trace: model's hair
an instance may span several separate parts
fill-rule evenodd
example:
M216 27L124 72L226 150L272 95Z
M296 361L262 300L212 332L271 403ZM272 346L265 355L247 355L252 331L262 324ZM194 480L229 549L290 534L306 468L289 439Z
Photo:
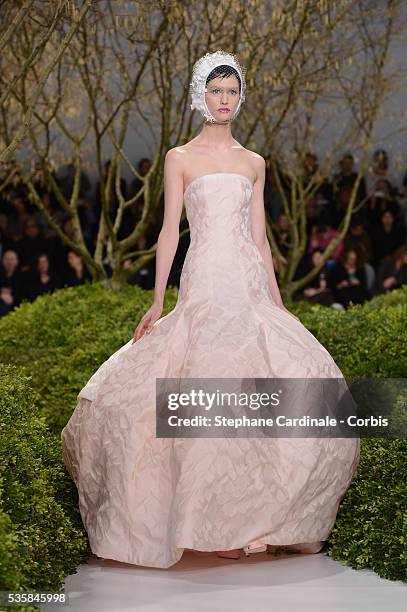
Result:
M241 93L241 80L239 74L236 69L231 66L227 65L219 65L212 70L207 77L205 85L206 85L212 80L218 77L227 77L233 74L238 79L239 85L239 93Z

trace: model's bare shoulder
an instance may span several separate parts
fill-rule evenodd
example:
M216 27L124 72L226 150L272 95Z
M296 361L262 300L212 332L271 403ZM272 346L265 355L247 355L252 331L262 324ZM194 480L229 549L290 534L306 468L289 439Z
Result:
M171 161L175 161L179 159L184 155L185 155L185 151L183 147L181 146L175 146L167 151L165 158L170 160Z
M177 146L170 149L166 152L165 159L165 167L168 171L175 172L182 175L183 171L184 161L182 153L180 150L182 147Z
M166 159L165 163L167 167L174 171L181 177L184 184L188 181L188 169L194 166L196 159L193 149L192 152L188 146L189 142L183 145L174 147L166 152Z
M253 169L256 175L256 179L260 178L260 177L264 176L266 165L266 161L261 155L254 151L248 150L250 149L245 149L245 154L247 157L248 162Z
M261 155L254 151L247 149L245 149L246 152L251 161L257 162L260 166L263 164L265 165L265 160Z

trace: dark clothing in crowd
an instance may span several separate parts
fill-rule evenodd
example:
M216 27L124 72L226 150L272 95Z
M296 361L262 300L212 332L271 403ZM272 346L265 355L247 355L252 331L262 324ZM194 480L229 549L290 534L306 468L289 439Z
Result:
M403 265L397 268L394 262L390 259L386 259L381 262L379 267L373 292L375 294L384 293L399 288L404 284L407 284L407 266ZM389 288L386 288L383 283L387 279L392 277L394 277L394 281Z
M11 289L14 300L14 304L17 305L21 302L22 297L24 293L24 276L18 268L11 276L7 276L5 271L1 265L0 267L0 287L6 287Z
M48 279L44 281L38 272L34 271L27 274L26 286L26 290L25 295L29 301L34 301L38 296L48 292L52 293L52 292L60 287L60 283L57 278L53 272L48 272Z
M390 199L390 200L379 198L377 198L374 207L372 201L369 201L366 211L366 219L369 226L371 230L374 230L376 227L381 225L381 216L385 211L389 210L394 216L395 224L399 224L401 221L401 209L399 204L394 200Z
M369 299L370 299L370 293L367 288L367 278L365 268L362 266L353 273L349 273L346 267L340 261L336 263L335 267L332 271L331 279L332 287L336 301L342 304L346 309L351 301L356 304L360 304ZM338 289L337 285L344 280L348 281L349 284ZM359 279L359 284L350 284L353 278Z
M381 260L395 252L398 247L405 243L405 229L403 225L393 226L392 229L388 232L382 227L375 227L372 231L373 247L374 255L373 262L375 266L378 266Z
M301 298L310 303L316 303L327 306L332 305L335 301L333 292L331 288L331 272L326 265L303 287ZM307 295L306 290L311 288L319 291L313 295ZM307 273L313 268L308 267Z
M368 234L365 232L359 236L354 234L350 233L345 237L344 244L344 250L354 250L359 253L364 261L367 262L371 260L373 256L373 249L371 241Z
M25 236L15 244L15 249L18 253L20 266L23 268L28 265L32 264L36 256L41 253L50 253L50 244L40 233L38 236L34 237Z
M84 284L86 280L92 280L92 276L84 264L83 264L81 276L78 276L76 272L72 267L68 265L64 275L62 285L65 286L76 286Z

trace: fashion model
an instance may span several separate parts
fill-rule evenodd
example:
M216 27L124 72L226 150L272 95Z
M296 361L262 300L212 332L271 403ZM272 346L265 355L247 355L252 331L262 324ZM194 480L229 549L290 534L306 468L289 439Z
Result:
M265 161L260 155L243 147L232 135L231 123L237 116L245 99L245 72L235 56L220 50L206 54L194 64L191 86L192 107L201 112L205 120L198 137L167 152L164 167L165 212L157 250L154 302L137 325L134 336L99 367L78 395L78 403L61 436L65 464L78 489L80 511L93 553L100 557L149 567L168 568L181 559L184 550L216 552L221 557L236 558L282 545L304 554L321 550L335 522L338 507L349 486L359 459L360 443L358 438L156 438L156 378L344 378L328 351L283 305L276 281L269 244L266 237L264 202ZM178 243L180 218L184 202L188 219L191 240L182 271L176 308L161 317L167 280Z

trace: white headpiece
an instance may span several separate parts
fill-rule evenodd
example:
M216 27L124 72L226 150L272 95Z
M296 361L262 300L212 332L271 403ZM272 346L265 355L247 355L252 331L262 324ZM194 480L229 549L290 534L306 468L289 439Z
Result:
M216 67L222 65L227 65L233 67L239 75L241 83L241 91L238 105L234 114L231 118L232 121L238 114L240 110L241 104L245 99L245 90L246 86L245 79L245 74L246 70L240 66L239 62L234 55L221 50L211 53L207 53L194 63L191 83L189 89L192 99L191 110L196 109L210 122L215 122L216 120L210 112L207 106L205 98L206 86L206 80L211 71Z

